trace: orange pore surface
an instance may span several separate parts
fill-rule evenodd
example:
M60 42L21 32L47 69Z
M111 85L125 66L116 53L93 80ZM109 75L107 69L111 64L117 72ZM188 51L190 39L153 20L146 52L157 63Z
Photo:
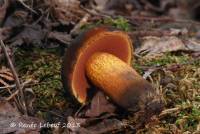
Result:
M89 87L86 76L86 70L85 68L87 60L96 52L106 52L114 55L122 60L128 64L130 64L132 55L132 44L130 39L127 34L126 34L122 32L116 32L118 31L114 32L103 32L94 36L93 38L89 38L88 40L84 42L83 47L79 50L78 55L77 61L75 66L72 78L72 85L73 93L78 100L82 103L86 103L85 102L87 98L87 90Z

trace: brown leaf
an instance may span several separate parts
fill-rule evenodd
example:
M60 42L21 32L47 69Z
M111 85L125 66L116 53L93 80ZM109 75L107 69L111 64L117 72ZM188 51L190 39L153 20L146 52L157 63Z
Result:
M61 43L65 44L69 44L71 41L71 36L69 34L60 32L51 32L48 34L48 38L51 39L58 41Z
M191 39L189 39L185 41L185 45L188 50L196 52L200 52L200 40L193 38Z
M179 70L180 70L181 66L182 65L177 64L173 64L169 66L168 65L167 70L173 71L171 72L175 72Z
M13 42L11 44L12 46L21 45L24 43L27 45L33 44L35 45L42 46L42 41L45 37L47 33L47 31L42 29L41 26L37 25L33 25L29 26L25 26L25 27L21 29L23 30L9 41Z
M7 84L4 80L0 79L0 85L7 86L8 86L8 82Z
M97 6L96 8L99 10L101 10L105 9L107 4L108 4L108 0L94 0Z
M4 23L4 27L19 27L27 21L26 18L28 14L27 12L19 10L15 11L14 13L7 17L7 18Z
M0 74L1 73L5 74L11 77L13 77L13 73L12 75L11 70L5 67L1 67L3 68L0 70Z
M167 37L166 36L164 37L158 38L160 37L147 36L149 37L146 37L142 38L141 44L142 44L140 48L136 49L136 53L139 54L143 54L150 55L162 53L167 52L182 50L185 50L186 49L185 46L182 41L178 38L173 36Z
M24 133L33 134L39 134L40 129L39 124L42 123L42 120L39 119L34 117L24 116L20 115L20 114L15 107L13 107L10 103L6 101L1 98L0 99L0 132L3 134L11 133L15 132L17 134ZM29 127L25 127L24 125L30 125Z
M140 47L136 49L136 53L140 55L153 56L153 55L162 54L166 52L180 51L181 50L188 51L199 52L200 50L200 40L196 39L188 39L182 40L174 36L166 36L159 38L160 37L148 36L141 39L141 47Z
M0 1L0 26L4 20L7 10L7 9L9 5L9 1L7 0L4 0Z
M93 98L91 102L91 106L90 109L87 110L85 114L85 116L90 117L95 117L99 116L104 113L114 113L114 112L116 109L116 107L106 99L106 96L102 93L104 92L98 91L94 97Z
M200 59L200 52L195 52L191 54L193 58Z
M3 40L7 39L11 34L12 31L11 28L5 27L4 28L0 28L0 39Z
M116 130L119 130L123 128L123 126L127 125L122 123L124 122L122 122L116 119L106 119L96 124L94 124L84 129L85 128L81 128L80 127L79 132L83 131L84 132L85 130L85 134L89 132L89 133L93 134L97 134L110 133Z
M99 134L112 132L116 130L120 130L124 127L130 126L127 123L114 118L108 119L107 117L103 118L78 118L68 117L68 123L70 123L74 124L75 127L70 127L67 129L73 133L84 134Z
M4 85L2 86L8 86L10 82L11 83L14 83L14 79L12 74L10 70L4 67L1 69L0 70L0 86Z
M14 78L8 75L1 73L0 72L0 77L9 81L14 81Z
M48 3L54 6L53 11L53 15L56 19L65 24L74 23L78 22L83 17L85 13L85 11L80 8L80 1L76 0L51 0L51 3Z

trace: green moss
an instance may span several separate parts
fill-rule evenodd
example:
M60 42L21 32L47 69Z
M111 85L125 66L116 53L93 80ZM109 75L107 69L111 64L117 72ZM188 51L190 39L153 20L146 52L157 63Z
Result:
M172 64L176 63L177 64L184 64L188 62L190 58L190 57L184 54L185 55L177 55L179 56L169 53L166 54L161 57L157 57L159 58L152 59L145 61L145 65L150 66L160 66Z
M142 75L143 74L143 70L141 66L141 65L136 62L133 62L132 65L135 70L140 74Z
M191 132L197 132L197 126L200 122L200 118L199 95L200 83L199 85L200 76L199 71L200 63L199 65L200 60L196 60L189 54L182 52L175 52L173 53L167 53L161 56L157 57L142 57L137 59L133 61L133 66L140 74L144 74L144 70L145 72L148 67L162 66L162 68L158 71L153 72L151 75L151 81L160 92L161 90L165 103L165 109L172 109L177 107L183 107L176 111L168 114L160 120L161 122L154 126L150 126L150 127L144 130L148 133L152 133L155 131L150 128L154 128L157 126L159 129L168 130L168 127L175 126L176 130L175 133L180 132L182 133L187 131ZM178 68L173 71L168 70L168 67L174 64L180 65L180 68ZM160 132L163 133L165 132Z
M58 107L56 105L64 100L64 92L62 87L60 71L61 69L61 59L57 52L50 49L35 49L28 51L22 49L18 49L15 55L16 55L16 63L19 73L22 77L21 79L25 80L31 78L34 82L29 86L32 88L36 95L37 100L35 102L35 106L37 110L44 109L49 109Z
M181 126L184 128L184 131L191 131L195 130L197 126L200 122L200 109L196 107L193 106L191 109L182 110L178 115L176 122L176 125Z
M95 23L90 23L83 26L82 29L86 29L94 27L101 25L109 25L121 30L126 31L131 31L131 27L127 19L126 19L121 16L119 16L114 19L110 17L103 19L105 20L100 20Z
M130 25L128 22L129 21L124 18L120 16L116 18L117 19L109 18L105 19L103 22L103 24L111 25L119 29L126 31L130 31L131 30Z

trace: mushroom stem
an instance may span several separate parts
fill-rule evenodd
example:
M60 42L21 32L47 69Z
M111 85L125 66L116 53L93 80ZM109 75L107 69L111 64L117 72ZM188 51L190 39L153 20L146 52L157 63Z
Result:
M142 108L146 107L146 105L154 100L155 95L155 91L150 83L140 76L134 69L123 61L115 56L111 54L102 52L97 52L91 56L87 62L86 67L86 72L87 76L92 83L97 87L104 91L115 103L122 107L132 111L136 111ZM155 108L159 108L161 107L157 107Z

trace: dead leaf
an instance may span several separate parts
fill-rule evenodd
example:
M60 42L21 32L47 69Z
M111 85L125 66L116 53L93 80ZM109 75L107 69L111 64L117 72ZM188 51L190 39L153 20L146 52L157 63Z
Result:
M14 82L14 78L2 73L0 73L0 86L5 85L3 86L8 86L10 82L11 83L12 82L13 83Z
M116 14L131 15L131 11L135 8L140 8L140 6L137 1L127 0L104 0L103 2L100 0L96 0L97 6L95 8L100 11L104 13L112 15Z
M51 32L48 34L48 38L51 39L58 41L61 43L65 44L69 44L71 41L71 36L69 34L60 32Z
M17 134L27 133L28 134L39 134L40 129L39 124L42 123L42 120L37 118L33 117L24 116L19 113L15 107L14 107L8 102L1 98L0 99L0 131L2 134L13 133L15 132ZM30 125L29 127L27 126L22 126L25 125Z
M200 52L195 52L191 54L193 58L200 59Z
M91 102L91 104L90 109L89 109L86 111L85 116L90 117L95 117L99 116L104 113L114 113L114 112L116 109L116 107L106 99L106 96L102 93L104 92L98 91L94 97L93 98Z
M3 66L0 71L0 73L3 73L11 77L13 77L13 73L12 75L11 70Z
M49 4L54 7L53 10L53 16L58 20L64 24L68 24L71 23L73 24L77 22L84 16L85 12L85 11L80 8L80 1L76 0L51 0L51 2Z
M100 134L114 132L112 131L118 130L118 131L125 127L130 126L126 122L118 120L119 119L112 118L110 119L106 117L100 118L78 118L68 117L68 123L71 123L75 125L77 127L68 127L67 131L68 130L73 133L90 134Z
M195 52L200 52L200 40L193 38L191 39L189 39L185 41L185 45L188 50Z
M0 77L7 80L8 81L14 81L14 80L13 76L10 76L6 74L8 72L4 72L0 70Z
M11 35L12 29L7 27L2 27L4 28L0 28L0 39L3 40L7 39L7 38Z
M12 74L10 70L11 69L3 68L0 70L0 78L5 79L8 81L14 81L13 75Z
M137 49L136 48L136 53L139 54L143 54L150 55L162 53L167 52L182 50L185 50L185 46L182 41L178 38L173 36L167 37L165 36L160 38L158 37L149 36L147 37L142 38L141 43L141 47Z
M94 0L96 4L96 8L99 10L104 10L105 9L107 4L108 4L108 0Z
M177 37L173 36L166 36L159 38L160 37L148 36L141 39L141 47L140 47L136 49L136 53L139 55L146 55L146 57L151 55L151 56L165 53L166 52L173 52L182 50L187 51L191 51L196 52L200 51L200 41L196 39L188 39L182 40Z
M8 16L3 25L5 26L3 27L19 27L23 25L21 24L23 24L28 20L26 18L28 14L27 12L19 10L16 11L12 14L9 16Z
M180 70L181 66L180 64L172 64L166 68L168 69L166 70L169 70L173 72L175 72L179 70Z
M2 48L0 46L0 63L4 63L2 62L6 60L5 55ZM9 47L6 47L6 49L8 53L8 54L10 57L13 62L14 60L13 51L14 50ZM0 70L2 69L4 68L0 68ZM3 72L5 73L8 71Z
M85 130L87 130L87 131L92 133L93 134L97 134L110 133L116 130L119 130L126 126L127 125L123 123L123 122L116 119L106 119L102 121L97 124L94 124L86 128ZM80 130L82 131L81 128Z
M11 46L21 45L25 43L27 45L33 44L37 46L41 46L43 45L42 40L46 37L47 31L48 30L42 29L40 25L28 25L23 28L22 27L22 31L10 40L11 44Z
M0 25L1 27L2 23L4 20L7 10L7 9L9 5L9 1L7 0L3 0L1 1L0 2Z

